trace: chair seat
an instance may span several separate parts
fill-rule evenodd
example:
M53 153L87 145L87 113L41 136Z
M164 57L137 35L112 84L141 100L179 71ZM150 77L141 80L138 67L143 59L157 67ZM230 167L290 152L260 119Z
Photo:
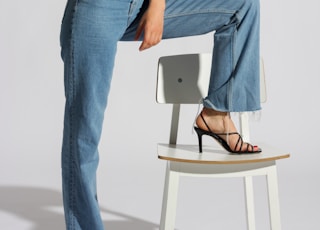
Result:
M224 150L219 146L203 146L203 153L199 153L198 145L187 145L179 144L175 145L165 144L158 144L158 158L160 159L179 162L195 163L208 164L241 164L262 162L273 161L281 159L288 158L290 154L263 143L259 143L258 146L263 150L261 153L251 154L231 154Z

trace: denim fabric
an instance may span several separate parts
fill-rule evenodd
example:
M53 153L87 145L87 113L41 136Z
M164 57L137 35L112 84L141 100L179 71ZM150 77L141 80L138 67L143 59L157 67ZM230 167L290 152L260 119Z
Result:
M148 5L148 1L138 0L68 0L61 26L61 54L64 62L65 96L66 97L62 154L62 171L63 197L66 225L68 230L99 230L104 228L101 218L97 199L96 180L96 171L99 160L98 147L107 100L110 87L114 62L118 41L129 41L133 39L140 18ZM259 0L166 0L165 21L163 39L204 34L215 30L211 78L208 95L204 100L204 106L223 111L252 111L260 109L259 88Z

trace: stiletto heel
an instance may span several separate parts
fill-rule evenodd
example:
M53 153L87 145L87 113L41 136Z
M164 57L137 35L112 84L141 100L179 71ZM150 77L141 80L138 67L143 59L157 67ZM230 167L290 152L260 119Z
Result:
M198 137L199 149L199 153L202 153L202 136L204 133L202 132L204 131L198 128L199 127L194 127L194 128L196 132Z
M212 137L226 150L231 153L243 154L252 153L259 153L262 151L259 147L257 150L254 150L254 146L248 143L246 143L247 147L246 149L242 150L244 142L240 134L236 132L224 133L215 133L211 131L202 114L203 113L200 113L200 117L201 117L208 130L209 131L207 131L195 126L194 128L196 132L198 137L199 147L199 153L202 153L202 137L203 135L207 135ZM227 136L229 135L238 135L238 139L236 144L234 148L234 150L230 148L229 144L220 136Z

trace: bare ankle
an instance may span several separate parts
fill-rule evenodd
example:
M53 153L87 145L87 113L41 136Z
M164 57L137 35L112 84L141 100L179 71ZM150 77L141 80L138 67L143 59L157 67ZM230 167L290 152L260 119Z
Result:
M229 113L226 112L223 112L215 110L210 108L204 107L202 111L205 115L210 116L225 116Z

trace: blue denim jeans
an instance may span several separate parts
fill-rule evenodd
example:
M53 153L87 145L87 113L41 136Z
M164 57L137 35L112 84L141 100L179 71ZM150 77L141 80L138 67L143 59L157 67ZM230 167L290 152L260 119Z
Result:
M96 172L99 160L98 147L111 81L118 40L129 41L133 40L140 18L148 6L148 0L68 0L61 26L61 53L64 64L65 98L66 96L62 156L63 197L66 225L68 230L99 230L104 228L101 218L97 199L96 180ZM204 100L204 106L221 111L254 111L260 109L259 88L259 0L166 0L166 6L163 39L204 34L215 30L211 78L207 96Z

